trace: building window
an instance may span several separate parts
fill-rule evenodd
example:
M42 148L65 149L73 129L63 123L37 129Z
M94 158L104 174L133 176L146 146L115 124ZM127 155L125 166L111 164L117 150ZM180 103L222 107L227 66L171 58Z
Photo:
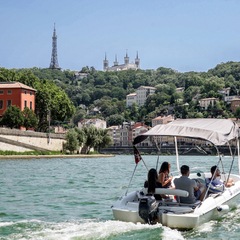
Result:
M32 92L30 92L30 96L32 96Z
M7 90L7 94L12 94L12 90Z
M3 109L3 100L0 100L0 109Z
M24 107L27 107L27 100L25 100L24 103Z
M7 107L12 105L12 100L7 100Z
M24 91L24 94L27 95L27 91Z
M4 91L2 90L0 90L0 95L3 95L4 93Z
M32 109L32 101L30 101L30 109Z

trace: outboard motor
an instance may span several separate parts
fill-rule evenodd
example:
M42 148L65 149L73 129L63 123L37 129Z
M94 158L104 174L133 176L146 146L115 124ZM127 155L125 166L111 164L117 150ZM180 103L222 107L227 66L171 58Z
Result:
M158 205L155 198L152 196L147 196L142 198L141 197L139 204L139 215L145 222L146 223L150 224L154 224L156 219L157 219Z

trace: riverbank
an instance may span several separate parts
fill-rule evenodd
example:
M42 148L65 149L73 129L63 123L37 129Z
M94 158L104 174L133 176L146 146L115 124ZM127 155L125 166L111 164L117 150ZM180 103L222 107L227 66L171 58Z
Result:
M36 159L43 158L96 158L111 157L115 157L115 155L111 154L89 154L91 155L85 154L78 154L74 155L0 155L0 160L9 159L33 159L38 158Z

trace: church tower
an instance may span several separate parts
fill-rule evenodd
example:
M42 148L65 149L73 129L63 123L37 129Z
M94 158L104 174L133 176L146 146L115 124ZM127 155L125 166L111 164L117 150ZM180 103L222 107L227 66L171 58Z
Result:
M108 61L106 56L106 52L105 54L105 60L103 60L103 67L104 71L107 71L108 65Z
M116 53L115 58L114 66L118 66L117 55Z
M129 64L129 58L127 53L127 49L126 52L126 57L124 57L124 63L125 65Z
M136 67L139 68L140 60L138 57L138 52L137 50L137 55L135 61Z
M54 30L52 40L52 49L51 62L49 68L52 69L60 69L58 70L62 69L59 67L57 55L57 38L55 26L55 22L54 25Z

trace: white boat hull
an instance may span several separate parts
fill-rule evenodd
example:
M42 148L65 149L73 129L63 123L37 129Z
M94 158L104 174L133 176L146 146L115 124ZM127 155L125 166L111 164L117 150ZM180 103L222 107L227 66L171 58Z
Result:
M173 203L168 206L158 206L158 222L165 226L172 228L185 229L191 229L196 227L201 224L209 221L216 218L220 217L234 207L235 207L240 196L240 178L238 175L232 176L237 180L235 185L230 188L227 188L222 194L209 196L199 205L194 209L190 206L177 206L177 202L175 205ZM112 208L114 216L116 220L138 223L136 222L145 223L143 219L139 216L138 211L139 201L139 190L131 193L126 196L122 197L116 202Z

